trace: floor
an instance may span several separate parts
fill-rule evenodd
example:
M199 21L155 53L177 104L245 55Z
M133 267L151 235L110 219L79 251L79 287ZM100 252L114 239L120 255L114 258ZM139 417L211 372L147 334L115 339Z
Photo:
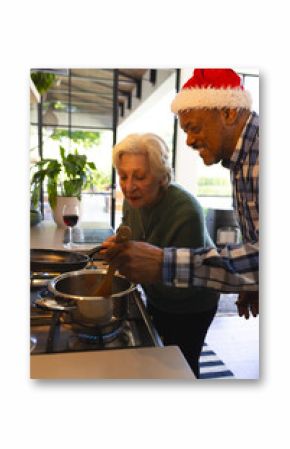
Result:
M252 316L247 320L238 316L236 311L236 307L234 303L236 299L236 295L221 295L220 305L216 316L207 334L206 341L211 348L234 374L236 379L259 379L259 318L253 318Z

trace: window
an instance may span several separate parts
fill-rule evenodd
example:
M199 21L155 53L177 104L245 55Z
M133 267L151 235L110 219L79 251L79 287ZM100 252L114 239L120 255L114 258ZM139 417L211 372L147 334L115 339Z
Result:
M82 221L105 221L116 227L120 221L122 200L120 189L116 191L116 211L111 211L111 203L114 207L112 185L115 181L112 169L112 149L114 141L118 141L128 134L134 132L154 132L162 137L172 150L174 118L169 106L175 94L175 69L74 69L36 69L31 71L40 74L40 79L45 81L42 74L53 74L53 82L44 94L39 108L31 107L31 164L42 158L60 158L59 148L61 144L68 152L77 148L79 153L87 155L89 161L94 161L98 171L98 177L93 184L91 189L82 192ZM46 185L44 184L44 195L41 202L44 207L44 219L52 219L51 209L47 201ZM98 141L93 139L94 135L99 135ZM91 140L91 145L86 144Z
M55 128L52 132L45 126L42 131L45 136L43 144L43 158L55 158L59 159L60 155L59 150L60 145L68 151L73 153L76 148L78 153L86 155L88 161L94 162L97 168L93 180L92 184L82 191L82 221L94 221L110 223L110 201L111 171L111 162L112 132L98 129L90 130L78 128L72 128L69 139L67 128ZM52 220L52 214L47 199L47 193L45 190L44 203L44 219Z
M60 159L60 146L72 153L76 148L78 153L86 155L88 161L94 162L97 168L93 184L82 193L82 221L94 221L110 223L111 167L111 151L113 143L112 117L113 77L113 70L96 70L92 69L86 70L79 69L67 70L51 70L36 71L42 74L54 72L54 80L50 87L42 96L40 113L34 105L31 109L30 160L32 165L41 158L47 158ZM43 202L44 219L52 221L52 212L48 203L48 199L46 183L44 183ZM97 102L98 90L100 90L104 107ZM41 149L39 143L39 118L41 118L42 126L40 126L41 136Z

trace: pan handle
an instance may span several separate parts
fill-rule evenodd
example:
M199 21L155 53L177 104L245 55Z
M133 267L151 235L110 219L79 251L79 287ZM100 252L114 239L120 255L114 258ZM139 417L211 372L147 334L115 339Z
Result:
M94 255L99 252L102 248L102 245L100 245L98 246L93 248L86 253L89 257L91 260L93 256Z
M129 226L123 225L121 225L118 229L116 236L116 242L120 243L131 239L132 237L132 232ZM92 261L92 256L97 253L103 248L102 245L103 244L101 244L97 246L88 251L87 254L90 258Z

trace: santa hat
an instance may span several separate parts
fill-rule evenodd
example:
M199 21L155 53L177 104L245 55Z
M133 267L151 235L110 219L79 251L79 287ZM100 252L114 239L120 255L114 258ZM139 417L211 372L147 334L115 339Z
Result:
M251 109L251 97L249 92L245 91L241 79L237 73L231 69L195 69L191 78L183 85L182 89L176 96L171 105L172 112L177 113L183 110L199 108L228 108Z

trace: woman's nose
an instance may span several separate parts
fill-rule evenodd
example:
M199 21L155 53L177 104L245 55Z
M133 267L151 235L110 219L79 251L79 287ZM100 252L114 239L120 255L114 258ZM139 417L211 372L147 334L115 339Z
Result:
M135 190L136 187L133 179L129 178L126 180L126 184L125 187L127 192L131 192Z

